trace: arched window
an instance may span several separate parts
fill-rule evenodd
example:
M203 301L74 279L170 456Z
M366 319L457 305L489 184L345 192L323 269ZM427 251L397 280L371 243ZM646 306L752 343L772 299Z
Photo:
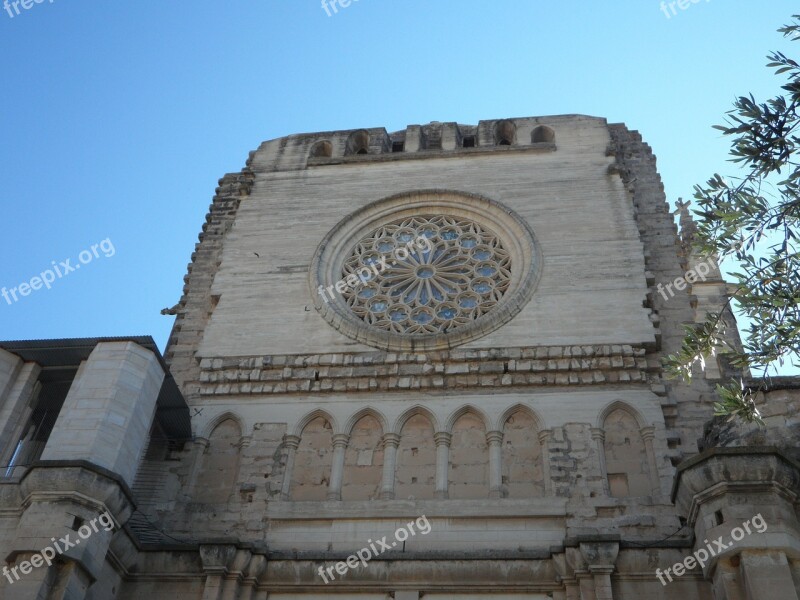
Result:
M316 142L314 145L313 145L309 154L310 158L324 158L332 156L332 144L326 140Z
M292 500L301 501L322 501L326 499L331 470L333 453L332 446L332 427L329 421L321 416L317 416L305 425L301 435L301 440L296 452L294 466L292 470L290 494Z
M346 146L346 155L363 155L368 154L369 144L369 133L365 130L360 130L352 133L349 137Z
M349 444L346 450L342 492L342 500L370 500L380 498L383 466L383 430L379 421L371 415L364 415L354 426L350 435Z
M434 438L434 429L429 419L424 414L415 414L406 421L401 430L401 440L398 448L395 493L395 499L402 500L411 498L418 499L433 499L435 495L436 453Z
M467 412L458 418L453 426L450 450L450 462L448 478L448 496L452 499L465 499L488 498L489 492L488 469L489 465L488 446L486 436L486 430L483 422L475 413Z
M549 127L545 126L537 126L532 133L532 143L555 143L555 134L553 129Z
M505 422L503 426L502 477L503 484L510 498L527 498L544 496L545 492L542 466L541 447L538 437L538 425L534 417L527 410L516 410Z
M239 424L234 419L226 419L215 427L209 438L209 443L203 454L201 466L195 484L195 501L199 503L214 504L222 504L228 502L233 491L234 485L238 476L241 438L242 434Z
M496 145L512 145L515 143L516 131L516 127L513 122L506 120L500 120L495 125L495 141Z
M603 424L605 461L610 493L611 497L625 497L648 496L652 494L650 471L646 446L641 434L641 426L632 414L623 408L615 408L605 418Z

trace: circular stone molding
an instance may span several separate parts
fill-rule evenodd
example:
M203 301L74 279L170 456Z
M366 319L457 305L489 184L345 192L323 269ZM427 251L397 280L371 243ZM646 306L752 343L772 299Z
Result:
M512 211L496 202L478 195L446 190L423 190L394 196L372 203L343 220L327 235L318 248L310 270L309 282L317 309L334 328L357 341L386 350L407 351L447 349L486 335L511 320L530 299L538 279L540 260L533 233L524 221Z

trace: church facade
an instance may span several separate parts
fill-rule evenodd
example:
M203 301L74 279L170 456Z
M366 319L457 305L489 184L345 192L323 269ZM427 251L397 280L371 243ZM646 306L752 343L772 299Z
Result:
M413 600L625 600L645 597L708 600L797 599L800 586L800 397L797 379L778 378L764 395L764 429L712 419L716 385L737 374L724 360L712 356L690 384L664 379L661 360L679 347L684 326L726 306L729 291L714 261L701 261L691 253L693 226L686 204L679 204L680 233L666 200L653 153L638 133L600 118L570 115L481 121L477 126L436 122L391 133L381 128L299 134L265 142L251 154L243 171L221 178L192 258L164 357L149 337L0 343L0 448L6 466L0 484L0 549L6 565L0 584L2 598L202 600Z

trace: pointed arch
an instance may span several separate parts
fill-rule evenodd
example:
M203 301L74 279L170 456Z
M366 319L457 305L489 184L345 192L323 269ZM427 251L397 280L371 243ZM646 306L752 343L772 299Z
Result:
M604 424L608 416L616 410L622 410L626 412L635 419L641 429L642 428L647 427L649 424L638 410L626 402L619 400L615 400L606 405L599 414L596 423L596 428L604 428Z
M651 496L657 488L655 469L655 464L651 462L652 447L648 447L648 443L641 431L647 424L639 412L628 404L621 401L613 401L603 409L597 419L602 431L602 446L604 475L607 479L609 492L612 497L638 497Z
M336 430L336 425L331 415L322 409L315 409L299 421L295 429L297 435L300 439L294 455L294 463L290 476L290 499L297 501L322 501L326 499L332 471L333 457L333 437Z
M417 415L421 415L427 418L430 422L435 432L440 431L439 426L439 422L434 413L424 406L416 405L406 411L397 418L392 428L391 432L399 435L406 422L411 418Z
M242 429L240 421L237 416L230 411L226 411L211 421L208 426L208 444L199 459L199 466L197 476L194 482L194 501L203 504L225 504L233 498L234 488L238 477L241 454Z
M541 125L534 128L531 135L531 139L532 143L555 143L555 133L552 128L544 125Z
M503 440L501 454L502 473L501 478L503 492L510 498L544 497L546 488L544 461L547 454L543 453L539 433L544 430L543 421L536 411L521 403L516 403L503 412L499 420L498 430L503 432Z
M333 148L331 142L327 140L321 140L312 145L309 155L310 158L328 158L332 156L332 150Z
M512 121L504 119L496 122L494 130L495 142L496 145L503 145L512 146L516 141L516 126Z
M309 413L298 422L294 429L294 435L301 437L303 431L307 425L317 418L322 418L328 421L331 426L333 434L340 433L337 422L331 414L324 410L318 408Z
M452 499L472 499L487 498L489 494L489 448L487 436L491 423L482 411L471 405L466 405L455 411L448 421L446 432L451 435L448 476L448 496Z
M474 414L478 419L482 421L486 432L492 431L491 426L492 424L485 412L473 405L468 404L459 408L450 415L445 425L444 431L448 433L452 434L455 423L463 416L470 413Z
M494 430L498 431L502 431L509 418L518 412L522 412L526 414L535 422L537 430L540 431L547 429L545 421L536 410L522 403L516 403L505 410L500 416L495 424Z
M352 435L353 429L358 422L365 416L372 416L381 426L383 433L388 433L388 423L384 415L372 407L367 407L360 410L350 417L344 426L343 433L348 435Z
M395 426L400 438L396 453L395 487L395 499L433 499L435 495L436 457L435 434L438 430L438 422L431 411L421 406L414 406L397 419Z
M345 453L341 499L347 501L358 501L380 499L384 460L384 435L386 431L386 423L382 415L372 408L364 408L353 415L344 429L348 436L348 443Z
M239 428L242 437L243 437L249 434L249 429L245 424L244 419L236 412L232 410L226 410L210 420L203 429L203 433L200 437L204 438L208 441L216 428L226 420L231 420L235 422Z
M363 129L352 132L348 138L346 145L345 154L350 155L368 154L370 139L369 132Z

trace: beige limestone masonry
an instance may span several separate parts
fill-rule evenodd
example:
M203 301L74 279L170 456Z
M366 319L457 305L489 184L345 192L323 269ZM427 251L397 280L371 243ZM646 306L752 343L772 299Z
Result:
M191 260L165 357L192 411L192 440L169 439L152 420L158 366L134 348L118 349L101 365L84 364L57 427L59 446L47 444L52 459L61 445L83 464L34 468L23 480L0 480L0 553L13 565L47 532L72 526L67 516L111 506L126 527L32 584L30 589L62 592L54 577L72 586L57 598L183 600L486 600L621 600L651 598L694 600L757 600L768 578L779 599L796 600L800 569L797 483L800 479L797 386L789 383L772 393L765 431L711 423L715 382L734 373L722 359L688 385L664 379L660 361L680 344L683 323L695 322L726 293L723 281L709 281L664 299L656 286L679 277L692 262L690 220L682 213L679 237L650 149L638 133L600 118L570 115L481 121L478 125L432 123L390 133L381 128L300 134L266 142L251 154L244 169L221 179ZM386 351L337 330L317 312L309 271L323 239L336 225L374 201L419 190L451 190L468 203L471 194L490 199L523 218L535 237L539 269L529 301L506 323L487 321L486 332L463 345L426 351ZM771 531L662 587L655 573L685 559L703 538L762 510ZM0 351L0 436L13 439L12 423L27 407L39 376L37 366ZM432 529L326 584L318 573L384 536L391 541L399 528L425 514ZM78 430L94 418L102 431L121 421L120 447ZM85 376L103 384L81 397ZM106 367L126 377L104 377ZM0 576L0 595L10 589Z

